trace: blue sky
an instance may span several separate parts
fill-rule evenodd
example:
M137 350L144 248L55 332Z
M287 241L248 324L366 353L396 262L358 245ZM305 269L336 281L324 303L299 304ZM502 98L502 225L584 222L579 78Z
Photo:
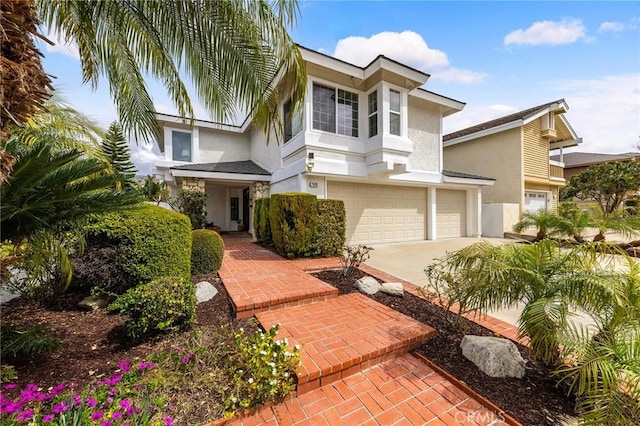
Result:
M302 1L298 25L291 32L293 39L302 45L362 66L381 53L432 75L424 88L467 103L463 111L444 120L445 132L451 131L563 97L569 105L568 119L584 142L577 150L595 152L629 152L640 140L640 2L490 2ZM106 125L117 117L106 84L102 83L96 92L81 84L80 66L72 46L59 45L51 49L43 45L45 70L57 77L54 85L71 104ZM150 146L132 146L132 157L142 171L147 173L156 156ZM165 112L175 112L159 84L151 83L150 87L157 110ZM209 118L204 109L196 106L198 118Z

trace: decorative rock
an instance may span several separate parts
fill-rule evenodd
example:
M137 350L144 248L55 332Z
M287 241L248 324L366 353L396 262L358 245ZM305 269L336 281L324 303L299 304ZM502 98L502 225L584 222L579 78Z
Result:
M368 295L372 295L378 292L381 288L381 284L377 280L370 276L365 276L356 281L354 285L358 290Z
M108 299L104 298L105 297L94 295L90 295L92 296L85 297L78 305L79 308L85 310L95 310L106 307L108 304Z
M396 282L392 283L382 283L380 291L381 291L388 294L396 296L404 296L404 292L402 283L399 283Z
M196 284L196 296L198 303L202 303L210 300L218 294L218 290L210 283L206 281L203 281Z
M522 378L525 373L525 366L526 362L521 356L515 344L508 339L492 337L465 335L461 343L462 354L471 361L482 371L486 374L492 377L511 377Z

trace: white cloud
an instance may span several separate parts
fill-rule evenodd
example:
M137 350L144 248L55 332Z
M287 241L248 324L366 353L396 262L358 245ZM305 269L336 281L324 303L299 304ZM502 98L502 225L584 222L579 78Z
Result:
M436 80L466 84L474 84L483 82L488 76L484 73L450 67L447 54L440 50L429 47L421 35L415 32L407 30L402 32L382 32L368 37L352 36L339 40L332 55L339 59L364 67L378 56L382 55L429 74Z
M624 31L626 26L624 23L620 22L610 22L606 21L608 22L602 22L599 27L598 32L619 32Z
M155 167L156 162L165 158L160 152L156 143L149 143L139 142L137 145L135 141L129 140L130 156L137 169L139 175L143 175L152 174L152 171Z
M583 138L583 143L575 150L608 153L617 153L630 151L638 142L640 130L640 74L623 74L604 77L592 80L565 80L553 82L552 86L561 96L565 98L570 108L567 117L577 134Z
M504 44L509 45L513 44L520 45L553 45L570 44L582 39L588 40L585 27L582 21L578 19L569 18L565 18L559 21L542 21L533 23L529 28L515 30L506 35L504 39Z
M432 75L431 79L435 81L439 81L447 83L451 82L465 84L478 84L484 82L490 76L485 73L455 68L449 68L444 70L436 72Z
M78 48L76 44L65 39L61 35L54 31L48 33L45 37L54 43L54 45L44 42L43 43L47 52L52 53L57 53L76 59L80 59Z

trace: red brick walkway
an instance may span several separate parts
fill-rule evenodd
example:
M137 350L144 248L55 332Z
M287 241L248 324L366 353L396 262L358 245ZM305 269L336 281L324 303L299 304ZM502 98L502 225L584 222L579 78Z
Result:
M253 244L246 235L224 235L225 249L225 254L219 274L234 304L237 318L245 318L253 316L258 312L336 297L338 293L336 288L313 277L298 268L292 266L290 262L266 249Z
M265 329L280 323L279 337L287 337L290 344L301 343L302 368L298 375L299 384L296 395L288 398L284 403L262 409L251 416L234 420L232 424L255 425L414 425L418 424L441 425L465 424L470 425L505 424L498 410L469 390L465 390L415 357L405 352L427 340L435 331L431 328L359 294L338 296L335 288L309 275L304 271L340 267L337 259L319 259L288 261L252 243L247 237L225 236L225 255L220 275L240 317L256 315ZM415 286L405 283L405 289L413 292Z

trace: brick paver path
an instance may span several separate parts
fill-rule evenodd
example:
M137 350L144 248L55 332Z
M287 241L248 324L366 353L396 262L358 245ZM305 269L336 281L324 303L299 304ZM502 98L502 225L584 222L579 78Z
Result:
M253 244L246 235L224 235L225 253L219 274L235 307L237 318L245 318L250 317L261 311L337 297L338 291L335 287L323 282L295 267L288 261L268 250Z
M360 294L337 296L337 289L307 274L305 270L340 267L337 259L288 261L252 243L248 237L225 236L225 255L220 275L240 317L256 316L265 329L280 323L279 337L287 337L290 344L302 343L301 358L302 364L297 392L281 404L263 408L253 415L234 420L230 424L243 425L472 425L505 424L500 414L487 408L486 402L474 397L473 392L463 390L420 360L405 352L421 344L434 333L433 329L374 301Z

